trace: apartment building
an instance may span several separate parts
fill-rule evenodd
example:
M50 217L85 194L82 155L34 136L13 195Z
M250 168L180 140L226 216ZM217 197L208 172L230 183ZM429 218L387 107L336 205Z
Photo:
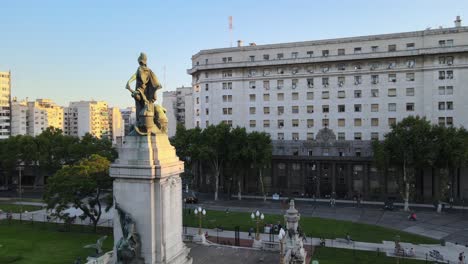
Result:
M166 114L168 118L169 122L168 132L169 138L175 135L177 123L183 125L188 129L193 128L193 104L192 87L185 87L183 86L178 88L174 91L169 91L163 92L163 100L162 105L167 110Z
M124 135L129 135L129 134L133 129L134 124L135 126L136 120L136 108L134 107L128 107L124 109L122 109L120 110L122 117L124 121Z
M5 139L9 137L11 132L10 130L11 126L11 72L0 72L0 140Z
M110 107L109 109L108 107L109 125L109 139L114 143L112 144L117 144L119 138L121 139L124 135L125 127L123 118L119 108L115 107Z
M110 129L109 115L107 102L101 101L80 101L76 102L70 102L68 107L64 107L64 131L66 135L82 137L87 133L93 134L92 135L99 138L110 135L109 129Z
M393 124L408 116L424 116L434 124L468 127L468 32L468 27L461 26L461 19L457 17L454 27L390 34L263 45L250 44L244 47L240 40L237 47L203 50L192 56L192 68L187 71L192 76L193 92L193 125L203 128L222 122L235 126L245 127L249 131L263 131L270 135L274 144L274 148L269 190L273 192L286 192L302 194L329 195L334 192L343 197L359 193L369 196L375 193L397 193L396 185L391 176L379 174L372 165L370 142L375 139L382 139ZM431 176L426 174L417 179L420 196L427 197L433 195L431 188ZM468 171L461 170L462 178L456 185L456 197L468 197ZM243 189L250 189L248 182Z
M40 134L49 127L57 128L63 130L64 128L64 112L63 107L59 106L49 99L39 99L29 102L26 100L18 101L15 97L12 102L12 118L11 125L12 123L11 134L14 135L27 135L36 136Z

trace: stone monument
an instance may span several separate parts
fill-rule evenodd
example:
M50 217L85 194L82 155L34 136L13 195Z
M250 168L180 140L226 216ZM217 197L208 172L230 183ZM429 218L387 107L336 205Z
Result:
M280 243L284 243L284 252L280 253L284 255L284 263L291 264L306 264L306 252L303 246L303 235L300 231L299 225L300 215L295 207L294 200L290 200L290 208L286 212L284 217L286 222L286 234L284 238Z
M137 120L133 133L125 137L118 148L119 158L110 166L110 176L114 178L113 190L117 210L114 214L114 263L177 264L192 264L192 259L189 255L189 250L183 242L182 233L182 186L180 176L184 168L183 163L176 155L174 147L170 143L166 134L167 122L163 108L153 104L156 100L156 92L161 86L156 76L146 65L146 56L143 52L138 59L140 66L135 74L131 77L126 86L135 100ZM130 89L130 83L136 80L136 90Z

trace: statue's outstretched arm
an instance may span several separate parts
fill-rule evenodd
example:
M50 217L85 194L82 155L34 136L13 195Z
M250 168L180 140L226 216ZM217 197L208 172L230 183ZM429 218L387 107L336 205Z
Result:
M126 89L127 89L131 92L133 93L135 91L131 89L130 85L134 80L135 82L137 75L136 77L136 73L132 75L128 81L126 85Z

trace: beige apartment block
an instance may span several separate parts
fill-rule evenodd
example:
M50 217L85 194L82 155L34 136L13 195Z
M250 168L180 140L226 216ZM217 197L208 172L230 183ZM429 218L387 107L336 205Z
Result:
M49 127L51 127L63 130L64 128L64 112L63 107L59 106L49 99L38 99L35 101L28 101L26 100L18 101L15 97L12 102L12 124L11 135L27 135L36 136L40 134Z
M65 108L65 123L64 128L65 134L74 136L81 137L88 133L96 137L100 138L104 136L109 136L110 132L109 133L110 125L108 107L107 102L101 101L80 101L76 102L70 102L69 106Z
M11 126L11 72L0 72L0 139L5 139L9 137L11 132L10 130Z

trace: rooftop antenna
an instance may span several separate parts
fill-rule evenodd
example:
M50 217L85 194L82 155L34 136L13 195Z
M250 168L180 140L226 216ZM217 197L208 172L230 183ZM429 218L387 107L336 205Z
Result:
M232 39L233 23L233 17L231 16L229 16L229 26L230 42L230 47L232 47Z

